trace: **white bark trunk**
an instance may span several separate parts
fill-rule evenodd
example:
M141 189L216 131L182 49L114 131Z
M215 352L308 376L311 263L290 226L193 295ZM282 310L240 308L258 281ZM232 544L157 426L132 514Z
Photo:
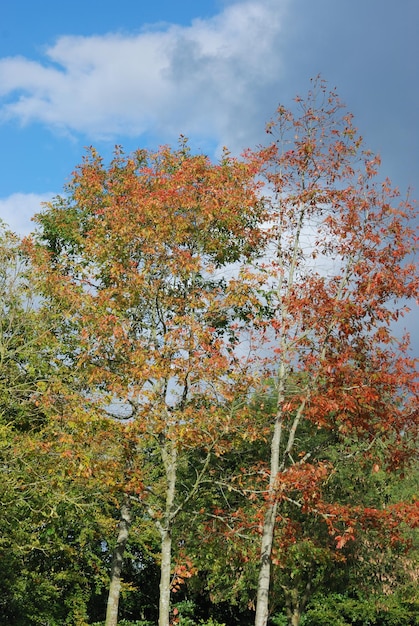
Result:
M275 486L280 466L280 450L282 435L282 423L283 419L282 410L282 405L284 398L284 390L286 375L286 369L283 363L279 366L278 381L278 409L271 442L270 469L270 477L268 493L268 507L264 519L262 534L259 577L258 580L257 599L255 621L255 626L266 626L269 614L269 593L271 573L271 557L275 528L277 509L277 503L275 499Z
M269 594L271 571L271 556L277 507L277 503L274 503L269 506L265 516L263 529L260 566L258 582L255 626L266 626L269 614Z
M121 507L119 529L117 541L114 551L111 569L111 579L108 597L106 617L105 626L116 626L118 621L118 612L120 592L121 582L121 576L123 561L123 557L129 533L129 527L131 522L130 511L128 503L124 502Z
M170 620L170 603L171 581L171 534L170 530L168 530L162 534L161 559L160 595L159 600L159 626L169 626Z
M177 472L177 453L175 445L172 441L167 440L161 451L166 474L166 497L165 514L163 520L158 525L161 537L161 563L160 586L159 613L159 626L169 626L170 622L171 569L171 551L172 545L171 530L175 514L174 510L174 506Z

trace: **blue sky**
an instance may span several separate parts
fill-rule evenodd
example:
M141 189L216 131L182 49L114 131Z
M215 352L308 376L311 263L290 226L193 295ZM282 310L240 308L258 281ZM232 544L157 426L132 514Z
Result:
M418 0L220 0L118 0L0 0L0 215L16 232L25 233L31 229L30 217L39 209L40 202L60 192L75 166L80 162L85 146L93 144L105 157L110 155L115 144L122 144L126 150L175 142L180 133L188 135L194 148L214 155L225 144L234 152L264 141L264 128L279 102L291 105L294 95L307 93L309 78L321 73L355 115L355 121L369 147L383 156L382 172L403 190L413 186L413 197L419 197L419 4Z

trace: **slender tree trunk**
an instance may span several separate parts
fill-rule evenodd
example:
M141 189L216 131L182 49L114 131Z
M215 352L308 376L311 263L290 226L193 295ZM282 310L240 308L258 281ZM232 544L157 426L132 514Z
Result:
M169 626L170 618L170 603L171 581L171 548L172 538L170 528L162 533L161 558L160 596L159 599L159 626Z
M161 537L161 563L160 586L159 611L159 626L169 626L170 622L170 606L171 584L172 537L171 532L174 516L174 506L177 472L177 453L175 444L168 439L161 451L166 474L166 497L165 514L163 519L158 526Z
M271 571L271 556L274 532L277 507L277 503L274 503L269 506L265 515L263 529L261 551L260 566L258 582L256 611L255 622L255 626L266 626L269 613L269 594Z
M286 603L286 609L289 626L300 626L300 621L312 592L312 588L311 581L308 581L303 592L301 593L298 587L288 590L284 588Z
M271 446L270 480L268 494L268 507L264 519L262 534L259 577L258 580L257 599L255 621L255 626L266 626L269 613L269 593L271 573L271 558L277 510L277 503L275 500L275 493L274 489L279 469L279 459L282 430L282 416L278 415L275 421L274 429Z
M111 579L108 597L106 617L105 626L116 626L118 621L118 611L121 582L121 576L123 561L123 557L128 537L131 520L129 504L126 500L121 506L119 528L116 546L114 550L111 568Z
M278 388L277 411L271 443L270 462L270 477L267 497L268 505L265 515L262 532L259 575L258 580L255 626L266 626L269 614L269 593L271 573L271 558L278 504L275 498L275 487L278 474L280 470L280 450L282 437L283 415L283 411L282 407L284 399L285 383L287 372L286 366L282 362L279 367L278 376Z
M295 608L291 614L290 619L290 626L299 626L302 614L298 608Z

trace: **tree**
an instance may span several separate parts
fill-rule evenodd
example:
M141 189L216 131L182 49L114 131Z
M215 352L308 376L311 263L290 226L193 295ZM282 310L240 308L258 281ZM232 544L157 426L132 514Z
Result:
M333 472L333 462L323 463L310 443L305 450L298 450L299 434L307 422L332 433L341 441L355 437L364 443L365 454L369 452L368 444L376 440L387 441L387 469L397 467L410 452L407 440L414 441L418 424L416 373L413 360L409 357L407 337L398 341L392 336L391 325L403 312L403 301L418 297L418 274L414 261L417 239L414 227L415 210L408 200L402 200L387 180L377 182L379 158L366 151L352 123L352 116L343 112L338 97L318 79L305 101L298 97L299 117L280 105L276 119L267 128L274 142L259 153L260 167L270 193L266 200L270 216L265 225L267 239L264 262L242 268L238 281L247 286L249 297L257 291L259 301L254 301L246 323L256 345L263 346L263 379L273 379L277 401L270 439L270 463L265 498L266 503L261 535L261 551L255 625L266 626L269 613L269 595L275 531L282 507L292 499L303 512L323 517L339 549L354 538L358 525L377 516L393 525L398 515L417 522L417 505L374 511L361 506L357 509L323 500L321 486ZM299 624L298 614L292 623Z
M20 239L1 224L0 233L0 451L1 457L0 502L5 513L0 519L0 547L2 558L0 620L5 623L23 624L47 622L53 624L65 624L70 611L74 625L85 623L87 589L98 580L101 533L97 508L94 515L89 515L94 507L81 505L81 490L69 490L64 468L57 464L58 455L51 443L59 439L64 444L63 432L59 432L55 422L51 422L47 399L56 387L64 388L71 377L66 366L56 356L61 353L58 339L54 332L56 318L53 308L42 308L35 274L23 251Z
M23 432L40 426L43 421L43 414L36 399L51 370L47 357L50 346L48 339L49 335L49 318L39 316L36 305L36 292L33 286L29 267L21 250L19 238L0 223L0 426L3 432Z
M20 563L20 556L32 539L25 523L25 518L22 513L28 514L27 495L24 490L25 486L32 481L21 458L28 433L39 430L46 418L38 404L37 399L50 367L44 363L49 346L41 341L48 329L44 319L38 317L34 304L35 293L32 288L29 270L21 251L19 238L0 223L0 448L1 458L0 501L7 515L2 518L0 528L1 532L0 545L5 558L1 559L5 566L3 572L2 595L10 605ZM0 605L0 614L4 614L4 607Z
M258 199L254 165L231 159L226 152L217 166L203 156L191 156L183 139L177 152L165 147L154 153L141 150L126 158L119 149L108 168L93 149L75 173L67 189L67 196L54 199L37 218L40 229L35 243L27 241L29 252L44 285L44 298L62 313L58 333L65 346L61 357L73 368L77 395L54 391L50 398L61 418L69 417L69 401L77 419L87 425L97 418L102 420L102 466L108 464L108 473L102 474L102 483L115 492L116 484L120 492L121 527L113 571L107 626L115 625L122 554L127 541L131 505L137 501L143 508L143 514L153 520L161 539L160 626L169 626L172 569L172 534L177 517L199 490L212 454L222 454L226 431L232 428L238 410L236 405L247 386L246 370L237 366L235 329L230 320L232 308L225 298L227 282L222 269L256 254L259 246L259 220L263 207ZM201 451L201 460L186 483L178 482L192 447ZM115 460L112 449L116 444L124 451L125 465ZM76 409L78 391L80 409Z

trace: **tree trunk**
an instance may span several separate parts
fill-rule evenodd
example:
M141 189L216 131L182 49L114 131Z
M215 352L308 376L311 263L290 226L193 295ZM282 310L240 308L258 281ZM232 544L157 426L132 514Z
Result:
M283 411L282 407L284 399L285 382L287 374L287 370L284 363L280 363L278 374L278 388L277 411L271 443L270 458L270 477L267 498L268 506L265 514L262 533L259 576L258 578L257 599L255 621L255 626L266 626L269 614L269 593L271 573L271 558L275 527L278 504L275 498L275 487L280 467L280 450L282 437L283 415Z
M283 588L285 593L286 610L289 626L299 626L303 614L312 592L312 585L310 579L306 584L303 592L297 587L290 589Z
M290 626L299 626L301 618L301 613L298 608L295 608L290 617Z
M118 611L121 582L121 576L123 561L123 557L128 537L131 520L129 504L126 500L121 506L119 528L117 542L114 550L111 568L111 579L108 597L106 617L105 626L116 626L118 621Z
M175 444L170 440L166 440L161 452L166 474L166 493L165 514L163 520L158 525L161 537L161 562L160 585L159 614L159 626L169 626L170 622L170 605L171 583L171 557L172 539L171 532L174 516L173 509L174 505L177 473L177 453Z
M255 626L266 626L269 613L269 592L271 573L271 557L277 510L277 504L274 490L279 468L279 460L280 446L282 431L282 417L279 413L275 422L271 446L270 473L270 478L268 494L268 507L264 519L262 534L260 565L257 594L257 599L255 621Z
M169 626L170 618L170 603L171 581L171 543L172 541L170 528L162 533L161 558L160 596L159 599L159 626Z
M257 598L255 622L255 626L266 626L269 613L269 594L271 570L271 556L277 507L277 503L274 503L269 506L265 515L262 538L261 555L257 594Z

